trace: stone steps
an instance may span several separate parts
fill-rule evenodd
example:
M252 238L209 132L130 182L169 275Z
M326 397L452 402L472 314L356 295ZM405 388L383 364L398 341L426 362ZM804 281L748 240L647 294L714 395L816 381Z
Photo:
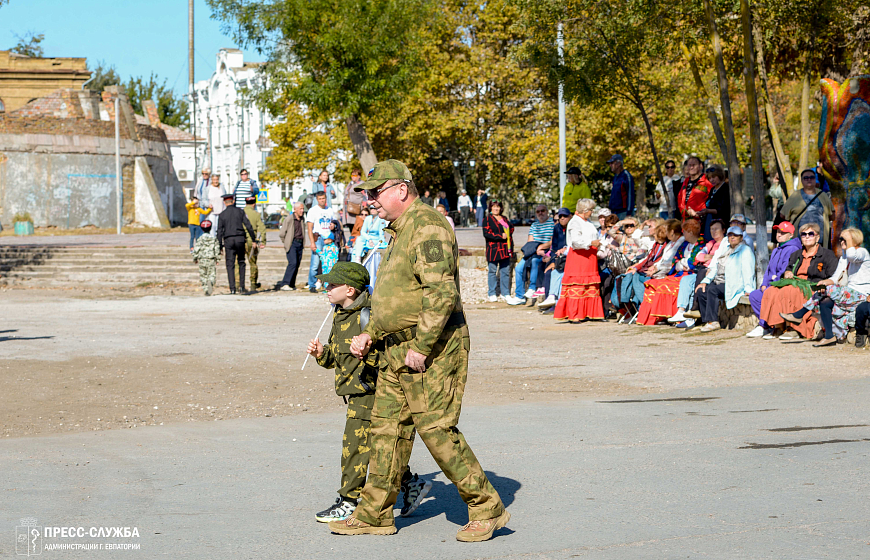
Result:
M151 282L198 283L198 266L193 263L187 247L0 247L0 284L42 287L64 287L81 285L96 286L129 287ZM260 251L258 260L259 282L265 286L271 286L281 280L286 266L285 252L279 247L268 247ZM310 257L306 252L301 263L297 283L305 284ZM218 284L226 283L225 267L222 260L218 262Z

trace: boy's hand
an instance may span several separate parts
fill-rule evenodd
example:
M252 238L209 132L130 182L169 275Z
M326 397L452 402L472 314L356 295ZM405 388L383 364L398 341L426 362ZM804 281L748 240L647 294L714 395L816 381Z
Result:
M369 352L372 342L371 336L363 332L363 334L353 337L350 348L352 355L360 359L362 359Z
M323 353L323 345L319 340L315 338L310 341L307 350L307 352L316 358L320 358Z

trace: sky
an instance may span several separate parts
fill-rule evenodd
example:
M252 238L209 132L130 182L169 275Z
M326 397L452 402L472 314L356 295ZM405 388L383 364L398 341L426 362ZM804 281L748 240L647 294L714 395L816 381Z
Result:
M22 36L29 32L46 35L42 45L45 57L86 57L91 70L101 61L115 67L125 82L131 76L148 76L152 73L179 93L186 93L188 76L188 0L149 0L145 2L134 0L10 0L0 10L0 50L7 50L17 43L16 34ZM215 56L221 47L237 47L232 39L221 32L220 23L211 19L211 12L205 0L194 0L195 48L195 77L197 81L209 78L215 70ZM251 48L244 50L246 61L262 61L264 57Z

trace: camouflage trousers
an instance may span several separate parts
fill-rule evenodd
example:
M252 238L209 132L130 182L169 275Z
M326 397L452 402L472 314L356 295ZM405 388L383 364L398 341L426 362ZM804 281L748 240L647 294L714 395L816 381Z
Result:
M370 431L371 413L375 398L374 393L348 397L348 406L343 440L341 462L341 487L338 492L342 497L357 500L366 481L367 470L370 457Z
M258 283L258 269L257 262L259 250L259 246L246 238L245 247L245 252L249 270L250 270L250 286L253 290ZM238 266L235 271L235 277L236 285L240 285L244 284L240 280Z
M468 507L469 520L485 520L501 515L504 510L504 505L457 426L466 382L470 341L467 326L446 330L426 360L427 370L423 373L414 372L403 364L411 341L388 347L383 356L386 365L380 370L371 422L371 453L367 482L354 515L362 521L377 526L394 525L393 507L396 502L401 479L410 458L415 429L442 471L454 484Z
M198 263L199 269L199 276L205 296L211 296L216 280L216 261L201 261Z

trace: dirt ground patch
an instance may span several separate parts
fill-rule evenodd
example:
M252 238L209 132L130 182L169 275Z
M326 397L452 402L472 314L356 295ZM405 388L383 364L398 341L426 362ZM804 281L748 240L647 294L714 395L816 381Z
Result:
M282 416L341 409L344 402L333 393L332 374L312 362L301 372L305 346L328 311L324 296L301 293L268 292L250 296L200 297L195 290L176 286L149 286L128 290L5 290L0 293L0 424L6 437L113 429L191 421L217 421L239 417ZM472 338L470 369L465 401L466 406L649 394L674 390L796 381L816 381L867 376L870 371L870 352L841 347L816 350L809 345L745 339L740 332L686 333L667 327L624 326L612 323L560 324L527 308L509 308L501 304L471 304L466 307Z

